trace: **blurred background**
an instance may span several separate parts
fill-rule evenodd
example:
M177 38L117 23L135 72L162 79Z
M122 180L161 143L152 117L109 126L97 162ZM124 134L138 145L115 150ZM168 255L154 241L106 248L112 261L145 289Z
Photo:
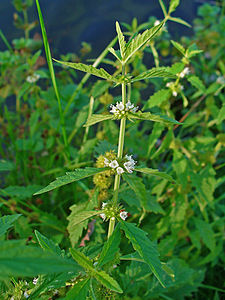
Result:
M102 51L115 35L115 21L130 23L135 16L139 24L148 21L149 16L154 16L160 19L164 18L158 0L98 0L94 1L86 0L39 0L42 10L49 40L51 45L58 54L65 54L69 52L76 52L80 50L82 42L90 43L92 47L92 57L96 56ZM0 0L0 7L1 16L0 23L0 28L9 40L21 37L21 30L17 30L13 24L13 19L15 19L15 10L10 0ZM216 1L204 0L190 0L186 1L182 1L173 16L178 16L190 23L196 17L198 7L204 3L216 3ZM176 41L177 36L193 34L192 29L170 21L170 31ZM35 5L27 11L29 20L36 20L38 19ZM31 36L38 32L39 26L31 32ZM1 49L5 47L1 39L0 44ZM168 5L169 0L164 0L164 3Z

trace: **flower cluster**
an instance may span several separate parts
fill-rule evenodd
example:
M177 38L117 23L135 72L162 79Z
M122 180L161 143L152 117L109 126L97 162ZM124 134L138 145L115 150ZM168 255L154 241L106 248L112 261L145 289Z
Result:
M132 155L126 155L124 159L121 162L121 164L119 164L118 160L115 159L110 161L109 159L105 158L104 161L104 165L113 169L116 170L117 174L120 175L126 171L129 173L133 173L134 168L136 163L132 157Z
M184 78L185 76L186 75L190 73L190 69L187 67L185 67L183 71L181 73L177 74L180 78Z
M104 221L108 219L113 218L115 219L116 216L118 216L123 220L125 221L126 219L129 215L130 214L123 209L117 208L117 209L110 205L109 203L103 202L102 205L102 209L104 212L100 214L100 216L103 220Z
M182 86L184 85L177 85L173 82L168 82L166 85L166 87L169 87L171 89L172 93L172 94L175 98L178 94L178 92L182 91L184 87Z
M138 107L135 107L129 100L125 105L121 102L119 103L118 101L116 105L111 104L110 107L110 112L114 114L114 116L118 119L120 119L125 116L129 112L135 113L138 109Z
M34 83L39 80L40 76L39 74L35 73L34 74L27 77L26 80L26 81L30 83Z

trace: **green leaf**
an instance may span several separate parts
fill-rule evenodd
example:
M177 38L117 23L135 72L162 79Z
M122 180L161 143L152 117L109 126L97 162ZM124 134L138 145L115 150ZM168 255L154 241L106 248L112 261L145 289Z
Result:
M61 255L61 251L60 247L46 237L36 230L35 229L35 234L39 244L43 250L46 250L50 252L54 253L58 255Z
M135 193L140 202L145 209L147 209L147 201L145 185L143 183L141 178L136 176L133 174L129 174L129 175L124 173L123 176L122 174L124 180L127 182L130 187Z
M118 39L120 48L120 52L122 57L122 60L125 55L126 44L123 33L122 32L120 28L120 26L118 22L116 22L116 30L118 35Z
M157 169L143 168L136 167L135 170L135 171L140 172L145 174L150 175L156 176L161 178L166 179L171 182L174 182L174 179L169 175L167 173L158 171Z
M114 55L119 61L121 61L121 57L120 52L119 50L115 50L115 49L111 47L107 49L109 50L108 51Z
M5 196L7 196L5 195L12 197L16 197L20 199L24 199L32 197L32 196L36 191L40 190L41 186L39 185L30 185L28 186L8 186L7 188L0 190L0 196L1 194Z
M139 34L126 45L126 49L123 63L125 64L134 54L148 42L150 42L160 30L164 24L164 22L161 22L160 24L150 29L148 29L141 34Z
M200 234L200 236L204 243L210 250L212 253L215 249L216 243L213 230L212 229L211 225L200 219L195 219L195 224Z
M171 91L168 89L163 89L161 90L160 90L155 93L148 99L146 105L145 103L144 109L152 108L152 107L156 106L160 106L163 102L168 100L169 99L171 95Z
M0 172L5 171L12 171L15 167L15 166L12 162L4 160L0 160Z
M112 76L106 71L102 68L99 69L91 65L87 65L82 63L75 63L65 62L54 59L54 61L55 61L66 66L71 67L78 70L91 74L98 77L103 78L110 81L118 83L120 83L120 81L114 77Z
M169 70L165 67L159 67L157 68L153 68L149 70L144 72L137 76L131 79L131 83L132 82L138 81L146 79L159 77L166 78L175 78L177 77L167 71Z
M111 120L115 117L111 114L92 114L88 119L86 123L82 126L87 127L93 125L102 121L109 120Z
M180 18L174 17L169 17L169 20L173 21L180 24L184 25L190 28L192 27L189 23Z
M168 14L170 14L175 11L180 2L180 0L171 0L170 3L169 7Z
M123 292L118 283L111 277L106 273L103 271L98 271L94 268L91 260L82 253L78 251L75 249L70 249L71 254L75 261L85 269L90 272L91 272L92 276L95 278L103 285L107 288L108 288L116 292L121 293Z
M115 258L115 255L118 251L119 253L119 246L121 237L119 224L118 224L113 232L113 233L104 245L102 251L98 260L98 267L101 267L107 263L111 261Z
M75 284L71 290L67 293L65 298L63 299L66 300L85 300L87 299L87 295L89 290L90 278L87 278Z
M75 206L77 206L78 205L73 205L70 209L73 211L67 219L71 222L68 224L72 227L74 227L88 219L101 213L103 211L84 211L77 213L77 207L76 208L76 213L74 213L73 208Z
M169 72L175 75L178 73L182 72L185 66L183 63L177 62L178 63L174 63L171 67L168 67Z
M205 87L201 79L195 75L191 76L190 75L187 79L193 86L199 90L202 90L200 91L205 92Z
M59 256L48 251L44 251L39 248L31 246L25 246L22 241L11 240L13 241L4 241L0 242L0 279L5 279L12 276L19 277L24 277L28 276L31 277L36 276L40 274L50 274L64 272L72 272L79 268L77 264L71 260L65 259Z
M134 249L135 249L148 265L153 273L159 281L163 287L165 287L165 283L163 278L164 276L164 271L163 271L161 263L158 257L160 255L159 254L153 242L148 239L146 235L148 234L142 230L141 229L136 227L136 225L132 223L128 223L121 220L120 223L121 223L121 227L124 231L126 235L126 237L130 240L132 244Z
M41 194L52 190L67 184L86 178L102 172L106 170L106 168L96 168L86 167L88 168L80 169L76 169L75 171L71 172L66 172L66 175L56 178L56 180L52 182L47 186L34 194L35 195Z
M0 218L0 236L1 236L6 233L7 230L12 227L14 222L22 215L20 214L16 214L14 215L6 215Z
M179 43L172 40L171 41L171 42L176 49L184 55L185 55L185 48L180 44Z
M223 123L222 122L225 118L225 103L220 109L217 120L217 124Z
M148 121L159 122L167 125L176 124L183 124L173 119L163 115L157 114L153 114L149 112L143 112L139 111L135 113L128 113L128 117L131 119L148 120Z
M165 18L167 16L167 12L166 7L163 1L164 0L159 0L160 5L162 9L164 16Z

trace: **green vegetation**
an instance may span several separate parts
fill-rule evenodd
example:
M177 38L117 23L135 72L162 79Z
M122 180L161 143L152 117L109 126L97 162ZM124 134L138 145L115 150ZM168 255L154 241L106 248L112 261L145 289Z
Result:
M193 21L193 35L175 40L170 34L171 21L190 28L188 23L175 15L180 0L171 0L168 8L159 0L165 18L159 21L153 16L144 24L138 24L136 18L129 24L116 22L117 36L91 65L86 63L84 53L90 52L90 46L84 42L80 57L71 53L52 59L39 1L36 2L43 40L30 38L30 31L37 25L35 21L29 23L27 11L34 4L32 0L13 0L16 11L15 25L24 31L24 37L11 41L0 31L6 50L0 53L0 134L1 138L0 155L0 174L1 178L0 201L0 298L15 300L26 299L63 299L67 300L104 299L147 300L222 299L224 293L223 282L224 258L223 254L224 230L225 134L225 98L223 93L225 85L224 45L225 41L225 6L204 4L198 9L198 18Z

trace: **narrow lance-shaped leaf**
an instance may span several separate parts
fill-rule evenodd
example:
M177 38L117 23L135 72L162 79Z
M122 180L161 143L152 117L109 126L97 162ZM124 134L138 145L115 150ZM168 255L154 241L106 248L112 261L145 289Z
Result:
M87 127L93 125L102 121L108 120L112 120L114 117L113 115L109 114L92 114L85 124L84 123L84 127Z
M71 254L75 261L85 269L91 273L94 278L107 288L108 288L116 292L121 293L123 292L119 285L113 278L103 271L99 271L95 269L93 265L91 260L82 253L78 251L75 249L70 249Z
M142 179L138 177L133 174L131 174L129 175L124 173L123 176L122 174L124 180L127 182L130 187L135 193L141 204L146 210L147 208L147 199L145 186L142 181Z
M159 259L159 254L153 242L147 238L147 233L142 230L139 228L137 228L135 224L125 222L121 220L121 227L124 231L126 236L131 242L134 248L144 260L148 265L153 273L159 281L163 287L165 287L165 283L163 278L164 276L164 271L163 271L161 263Z
M112 76L106 71L102 68L98 69L98 68L91 66L93 65L88 65L81 63L77 63L65 62L54 59L55 61L59 63L67 66L93 75L111 81L118 83L121 82L116 79L116 78Z
M73 227L74 227L79 224L92 217L97 215L101 213L103 211L96 211L92 210L94 211L84 211L80 212L77 214L70 214L70 217L69 215L68 219L70 222L70 226ZM69 209L73 210L73 206Z
M143 112L139 111L135 113L129 113L128 115L129 119L133 119L146 120L155 122L159 122L167 125L176 124L180 125L181 123L173 119L166 116L157 114L153 114L149 112Z
M66 300L86 300L87 298L87 294L89 289L90 279L91 278L87 278L75 284L71 290L67 293L65 298L63 299Z
M171 42L176 49L184 55L185 55L185 48L180 44L179 43L172 40L171 41Z
M124 60L123 62L125 63L142 47L148 42L152 40L162 27L164 24L164 22L161 22L160 24L150 29L148 29L141 34L138 34L135 38L131 40L131 42L126 45L126 49L125 53Z
M75 171L71 172L67 172L66 175L56 178L56 180L52 182L47 186L34 194L35 195L41 194L52 190L62 186L73 182L78 181L87 177L89 177L102 172L106 170L106 168L96 168L86 167L88 168L80 169L76 169Z
M98 260L98 265L96 266L100 267L111 261L115 258L115 254L119 251L119 247L121 236L119 222L113 232L113 233L104 245L102 251Z
M166 67L160 67L156 68L152 68L152 69L145 72L144 72L136 77L132 78L131 81L132 82L138 81L140 80L144 80L146 79L159 77L166 78L176 78L176 76L172 74L168 71Z
M161 178L166 179L171 182L174 182L174 179L168 174L167 173L158 171L157 169L143 168L136 167L135 170L135 171L140 172L145 174L150 175L156 176Z
M13 240L11 241L0 241L0 280L3 280L9 277L15 276L16 277L36 276L42 274L49 274L65 272L73 272L79 269L80 271L80 268L73 260L65 259L55 254L48 251L44 251L40 248L31 246L26 246L20 241Z
M116 22L116 30L118 35L118 39L120 47L120 50L122 58L122 60L125 54L126 44L123 33L122 32L120 28L120 26L118 22Z
M174 17L169 17L169 20L173 21L180 24L184 25L190 28L192 27L189 23L180 18Z
M168 13L170 14L175 11L180 2L180 0L170 0L170 3Z
M35 229L35 234L39 244L43 250L46 250L50 252L54 253L58 255L61 255L61 250L59 246L55 244L52 240L50 240L46 237L36 230Z
M13 215L6 215L0 218L0 236L1 236L6 233L7 230L12 227L14 222L22 215L20 214L15 214Z

